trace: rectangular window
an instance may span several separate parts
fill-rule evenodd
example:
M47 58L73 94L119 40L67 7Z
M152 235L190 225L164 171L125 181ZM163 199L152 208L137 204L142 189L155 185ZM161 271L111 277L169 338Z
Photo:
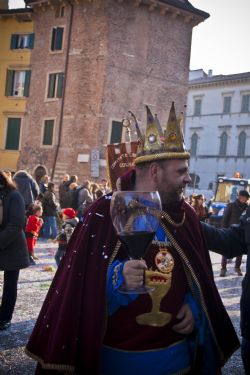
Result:
M10 48L13 49L25 49L25 48L29 49L33 49L34 45L34 35L33 33L31 34L12 34L11 37L11 43Z
M60 27L53 27L52 31L51 48L52 51L57 51L62 50L63 36L64 28Z
M63 93L64 75L64 73L52 73L50 74L49 74L47 98L61 98Z
M29 95L29 91L31 72L30 70L20 71L11 70L7 70L6 85L5 91L5 95L8 96L28 97Z
M245 113L249 112L250 106L249 108L250 95L248 94L246 95L242 95L242 101L241 112Z
M121 143L122 139L122 134L123 126L121 122L116 121L112 121L111 136L110 143L112 144L117 143Z
M52 145L53 143L54 124L54 120L46 120L45 119L44 124L43 140L42 144L48 146L48 145Z
M201 114L201 106L202 100L200 99L195 99L194 108L194 116L200 116Z
M8 118L7 126L6 139L5 149L8 150L17 150L19 149L20 135L21 122L21 118Z
M231 109L231 96L226 96L224 97L223 108L223 113L225 114L230 113Z

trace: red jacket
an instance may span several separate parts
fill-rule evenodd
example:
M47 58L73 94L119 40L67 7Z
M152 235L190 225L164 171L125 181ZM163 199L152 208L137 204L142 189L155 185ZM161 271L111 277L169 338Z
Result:
M33 236L38 237L40 229L41 229L42 223L40 218L34 215L30 215L27 220L26 226L25 228L25 232L27 233L31 233Z

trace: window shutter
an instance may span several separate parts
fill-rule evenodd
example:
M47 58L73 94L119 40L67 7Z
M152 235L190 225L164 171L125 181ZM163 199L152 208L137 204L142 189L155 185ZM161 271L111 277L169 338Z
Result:
M11 37L11 43L10 47L11 49L15 49L17 48L17 44L18 36L17 34L12 34Z
M197 154L198 137L199 136L195 133L194 133L191 138L191 154L192 156L196 156Z
M243 130L239 135L238 144L237 156L239 157L243 157L245 156L246 142L246 134Z
M51 50L54 51L55 49L55 42L56 34L56 30L55 26L52 30L52 35L51 46Z
M55 93L55 86L56 74L49 74L49 78L48 91L48 95L47 97L49 98L53 98Z
M52 145L53 138L54 124L54 120L45 120L44 125L43 143L43 145Z
M58 73L57 91L56 97L59 98L61 98L63 94L63 90L64 78L64 73Z
M115 143L120 143L122 139L122 133L123 127L121 122L113 121L112 122L112 127L110 143L112 144Z
M8 118L7 133L6 140L6 144L5 148L8 150L17 150L19 149L20 129L21 123L21 119L19 118Z
M64 29L59 27L56 29L55 44L55 50L61 50L62 48L63 33Z
M34 47L34 40L35 34L33 33L29 35L28 48L33 49Z
M224 157L226 156L227 148L228 137L226 132L223 132L221 136L220 143L220 145L219 156Z
M30 79L31 75L31 71L29 70L28 69L25 73L24 91L23 96L28 97L29 95Z
M6 80L5 95L8 96L12 96L13 92L13 88L14 78L15 71L13 70L7 70Z
M242 98L242 103L241 112L245 113L249 112L249 103L250 95L243 95Z

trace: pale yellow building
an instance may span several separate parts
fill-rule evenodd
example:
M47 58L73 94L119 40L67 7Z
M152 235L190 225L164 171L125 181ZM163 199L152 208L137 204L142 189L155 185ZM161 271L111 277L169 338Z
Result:
M21 136L23 129L24 119L26 108L26 101L29 94L29 87L31 76L30 56L33 48L34 40L32 14L32 10L27 8L17 9L8 9L8 1L0 1L0 169L7 169L14 172L16 169L21 147Z

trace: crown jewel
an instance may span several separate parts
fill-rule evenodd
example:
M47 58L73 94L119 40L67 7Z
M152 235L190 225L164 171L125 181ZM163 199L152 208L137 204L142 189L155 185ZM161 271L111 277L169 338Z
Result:
M153 116L148 106L146 106L147 116L146 134L138 133L138 123L136 122L137 133L139 140L136 159L135 160L135 164L157 160L172 159L187 159L191 156L185 147L183 133L181 127L181 119L177 119L174 106L174 102L172 102L168 120L165 131L163 131L159 121L157 115Z

